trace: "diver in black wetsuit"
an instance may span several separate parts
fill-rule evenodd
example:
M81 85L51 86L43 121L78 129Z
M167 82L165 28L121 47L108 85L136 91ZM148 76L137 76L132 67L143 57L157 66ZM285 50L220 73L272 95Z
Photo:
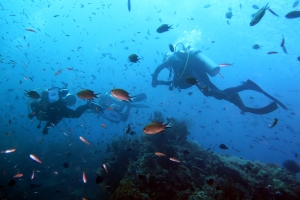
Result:
M199 89L206 96L212 96L220 100L226 100L234 104L239 107L242 112L250 112L256 114L266 114L272 112L278 108L277 104L286 110L288 108L275 98L270 95L261 89L260 87L250 80L243 82L240 86L229 88L222 90L218 89L209 79L207 72L210 76L214 76L218 74L221 68L200 51L189 50L184 48L184 52L177 51L175 46L175 53L167 57L164 62L157 67L155 71L152 75L152 86L155 87L158 85L168 85L170 90L173 90L173 88L184 89L191 87L192 85L196 85ZM259 92L263 94L269 98L274 101L268 105L264 107L260 108L250 108L245 106L243 102L238 93L245 90L253 90ZM171 77L173 71L174 76L172 81L161 81L157 80L158 75L164 68L168 68L170 71L169 77Z
M34 116L40 121L37 127L39 130L41 121L47 121L47 122L42 132L43 134L47 134L49 128L54 127L64 118L78 118L89 108L89 104L84 105L80 106L75 110L73 110L67 107L76 104L76 97L72 95L68 94L68 89L62 89L55 87L42 92L40 101L34 101L30 103L30 108L31 106L32 112L28 116L31 120Z

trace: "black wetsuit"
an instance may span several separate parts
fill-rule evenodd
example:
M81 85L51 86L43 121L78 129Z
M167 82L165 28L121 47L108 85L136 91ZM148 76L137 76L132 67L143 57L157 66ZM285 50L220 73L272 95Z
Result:
M42 133L47 134L49 128L54 126L58 124L63 118L78 118L89 108L88 104L80 106L75 110L73 110L67 107L66 102L62 99L58 100L58 101L44 105L43 103L39 102L34 102L30 104L31 108L33 112L29 115L31 119L35 115L37 119L41 121L47 121ZM41 127L39 123L38 128Z
M195 84L199 89L206 96L212 96L220 100L226 100L234 104L239 107L241 111L246 112L250 112L256 114L266 114L272 112L278 108L277 104L279 104L282 108L287 109L282 103L261 89L260 87L250 80L248 80L241 85L236 87L229 88L222 90L218 89L210 80L205 70L205 63L195 56L201 51L191 51L190 56L186 53L177 52L167 58L162 64L157 67L155 71L152 75L152 86L155 87L160 84L165 85L171 85L170 89L174 88L184 89L193 86L185 81L185 77L191 76L197 78L197 84ZM245 90L253 90L259 92L263 94L274 101L268 105L264 107L260 108L250 108L245 106L243 102L238 93ZM161 70L165 68L173 69L174 76L172 81L158 81L157 77Z

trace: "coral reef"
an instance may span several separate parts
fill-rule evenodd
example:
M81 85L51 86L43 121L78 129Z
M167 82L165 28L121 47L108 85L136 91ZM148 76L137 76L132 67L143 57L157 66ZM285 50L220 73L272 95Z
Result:
M164 120L160 112L155 112L151 120L158 119L155 121L172 121L172 127L161 133L153 135L142 135L140 140L136 139L133 142L123 137L110 143L109 151L114 159L107 159L107 164L111 172L106 174L102 168L97 172L105 178L102 186L110 195L112 199L116 200L123 199L145 199L149 200L170 199L178 200L185 199L213 199L220 200L245 199L260 200L277 199L275 200L285 199L296 200L300 195L300 183L295 178L294 174L276 165L244 160L233 156L219 155L203 149L198 145L186 140L189 133L185 123L179 122L173 118ZM156 156L154 152L162 152L167 156ZM169 159L174 158L180 162L174 162Z

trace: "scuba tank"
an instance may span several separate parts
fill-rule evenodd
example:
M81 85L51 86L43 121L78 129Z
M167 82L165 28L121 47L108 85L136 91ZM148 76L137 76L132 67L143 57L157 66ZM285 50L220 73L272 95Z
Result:
M219 73L220 69L220 67L213 61L200 51L196 51L194 52L193 53L194 57L199 60L203 62L204 64L204 68L207 74L208 74L213 77ZM190 53L192 53L191 51Z

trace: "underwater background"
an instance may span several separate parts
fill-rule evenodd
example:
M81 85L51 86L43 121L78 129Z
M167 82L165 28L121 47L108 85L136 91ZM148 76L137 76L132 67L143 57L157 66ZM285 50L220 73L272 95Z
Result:
M1 0L0 5L1 44L0 49L1 85L0 150L17 149L12 153L0 153L0 199L165 199L170 196L174 199L237 199L237 197L224 197L226 176L221 180L215 175L225 173L221 171L210 173L206 161L217 168L224 169L224 163L233 161L242 166L248 160L252 168L258 168L254 174L250 173L244 177L254 177L268 163L278 172L268 176L260 175L254 180L247 180L249 190L257 187L268 188L255 199L296 199L300 196L299 171L286 170L282 164L290 159L296 169L300 168L300 126L299 75L300 69L299 28L300 18L290 19L284 17L288 12L299 9L298 1L273 1L268 4L278 17L267 10L259 23L250 27L251 16L268 3L267 1L192 1L148 0L57 1L45 1L31 0L15 1ZM231 63L232 66L222 67L219 75L209 79L221 89L236 86L249 79L285 104L288 110L279 107L276 111L263 115L243 113L234 105L228 102L205 96L195 87L180 91L176 89L171 91L165 86L151 87L152 74L169 50L168 45L181 43L194 49L200 50L217 63ZM84 113L79 119L64 119L46 135L42 134L36 118L28 120L30 98L25 95L25 91L35 90L39 92L54 86L62 88L66 83L71 94L75 95L82 89L89 89L104 95L114 88L123 88L132 95L146 93L147 99L141 103L150 108L132 108L127 122L113 123L94 113ZM143 127L153 120L169 121L174 120L174 126L164 133L160 133L152 137L143 133ZM247 107L263 107L272 101L255 91L245 91L240 94ZM192 172L201 176L199 183L194 181L182 188L168 185L168 179L180 185L186 183L187 177L173 179L172 174L196 167L206 169ZM151 176L159 169L173 171L159 181L169 186L157 188L156 181L151 182ZM183 163L167 163L153 153L164 149ZM164 33L157 33L156 29L163 24L172 25L172 29ZM141 58L138 63L130 63L127 57L135 53ZM136 134L129 135L123 132L129 123ZM158 79L168 80L168 70L163 70ZM72 109L85 104L84 100L78 98ZM42 160L42 165L29 158L30 153ZM274 118L278 118L278 124L272 128L268 128ZM121 189L140 194L133 196L123 193ZM79 140L80 135L90 142L90 146ZM281 44L283 37L287 53L283 51ZM170 145L159 150L162 141ZM86 175L87 183L82 182L83 171ZM108 173L102 168L105 162L108 168ZM232 185L236 182L232 174L227 175L232 178ZM19 173L24 175L20 178L12 178ZM183 197L175 191L185 191ZM224 143L229 149L219 148ZM251 199L247 195L238 199ZM126 188L125 182L133 182ZM195 192L202 192L202 196L197 196ZM31 179L33 169L36 177ZM132 7L129 12L128 5L129 1ZM267 54L275 50L278 54ZM210 178L216 182L210 185ZM259 45L258 49L254 48L255 43ZM269 184L275 189L271 191ZM272 177L270 181L263 181Z

